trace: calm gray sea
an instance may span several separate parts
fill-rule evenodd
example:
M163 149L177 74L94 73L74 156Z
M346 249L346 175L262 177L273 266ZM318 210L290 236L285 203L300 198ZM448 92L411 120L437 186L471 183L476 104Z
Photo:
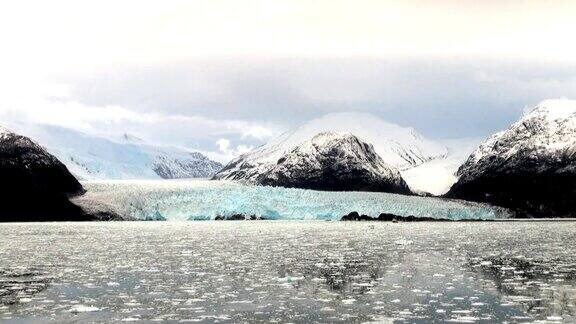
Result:
M540 320L576 322L576 222L568 222L366 223L311 221L207 221L203 222L148 222L0 224L0 322L115 322L119 321L226 322L422 322L437 321L484 322L507 321L516 322Z

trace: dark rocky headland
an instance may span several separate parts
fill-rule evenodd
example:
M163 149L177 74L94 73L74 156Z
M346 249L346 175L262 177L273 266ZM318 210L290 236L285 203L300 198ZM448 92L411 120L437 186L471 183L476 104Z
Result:
M511 209L517 218L525 218L576 217L576 102L568 100L559 99L544 101L534 109L504 131L493 135L480 146L458 170L458 182L453 185L445 197L484 202Z
M118 219L118 216L109 212L97 211L93 213L87 212L79 206L71 202L70 198L82 195L85 191L78 181L59 160L28 138L0 128L0 178L3 182L0 186L0 222L55 221L73 221L106 220Z

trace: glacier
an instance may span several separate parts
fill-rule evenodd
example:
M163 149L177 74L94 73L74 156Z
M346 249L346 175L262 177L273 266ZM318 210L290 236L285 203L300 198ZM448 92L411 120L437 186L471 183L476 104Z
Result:
M484 138L474 137L476 138L445 139L436 141L447 148L447 152L444 156L427 161L412 168L401 171L402 177L414 192L426 192L437 196L445 194L458 179L456 174L459 168L482 142Z
M224 180L188 180L143 180L87 181L81 182L87 191L84 196L77 198L76 202L82 205L104 205L122 215L141 220L160 220L165 219L169 221L206 220L214 219L218 215L228 216L236 213L261 216L267 219L298 220L337 220L352 211L377 217L382 212L405 216L429 217L459 220L466 219L490 219L505 218L509 216L505 209L497 208L484 204L430 197L411 196L374 192L331 192L289 188L250 185Z
M53 125L16 123L10 126L22 134L31 138L64 163L71 173L81 180L130 179L192 178L209 178L223 166L218 162L212 160L202 152L194 151L178 147L151 144L142 139L126 133L116 138L85 133L72 129Z

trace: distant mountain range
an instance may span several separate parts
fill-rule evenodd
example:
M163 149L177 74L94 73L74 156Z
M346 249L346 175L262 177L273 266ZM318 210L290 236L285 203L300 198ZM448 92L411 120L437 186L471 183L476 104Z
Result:
M280 158L298 146L318 134L326 131L343 132L353 134L363 141L372 145L375 151L386 164L398 170L413 191L440 194L444 194L456 180L454 174L459 166L480 141L476 139L467 139L463 141L436 141L427 139L412 128L399 126L385 121L378 117L365 113L333 113L311 121L270 141L265 145L234 159L215 175L214 179L238 180L250 183L258 183L258 177L269 172L274 168ZM430 167L434 172L425 171Z
M373 115L365 113L333 113L310 121L293 130L289 131L270 141L264 145L235 159L237 165L249 165L260 166L276 162L281 156L297 145L323 132L330 131L351 133L374 146L374 150L380 155L385 162L400 170L407 169L423 163L432 159L444 156L447 152L446 148L433 141L427 140L411 128L405 128L385 121ZM233 178L235 171L231 169L226 174L220 173L220 177Z
M444 194L456 180L455 173L458 167L465 159L479 141L436 141L427 139L411 128L398 126L366 113L333 113L310 121L273 139L266 144L252 151L234 159L223 169L220 163L212 160L202 153L174 147L152 145L137 137L130 134L124 134L115 138L97 136L62 127L47 125L18 125L14 127L18 132L35 140L62 161L73 174L81 180L210 178L216 174L215 179L240 180L256 184L255 177L268 171L283 156L300 144L320 133L327 131L350 133L367 143L373 145L374 150L386 164L398 170L412 191L439 194Z
M1 195L6 201L2 210L34 220L40 209L51 219L99 219L119 216L95 208L85 209L71 203L67 198L83 194L83 188L68 170L82 179L123 179L208 177L215 173L214 178L240 181L254 184L338 191L380 191L409 194L432 188L439 191L451 186L445 197L484 202L513 209L519 217L576 217L576 101L559 99L543 101L507 129L488 138L462 163L467 154L474 146L474 140L437 142L425 139L412 129L392 125L367 114L333 114L312 121L271 141L267 144L233 160L224 167L201 154L175 148L154 146L127 134L116 140L98 137L59 127L40 125L27 128L25 133L34 139L0 128L0 173L4 181ZM26 205L28 200L39 204ZM459 166L455 174L449 172Z
M222 166L219 162L213 161L201 153L168 146L155 146L127 133L115 139L100 137L61 127L46 125L28 125L20 128L19 132L35 140L62 161L75 176L82 180L119 179L168 179L191 178L209 178L219 170Z
M385 121L373 115L365 113L333 113L310 121L273 139L266 144L252 151L234 159L225 167L201 153L174 147L153 145L137 137L127 133L114 138L97 136L62 127L47 125L9 125L20 133L33 139L57 157L79 180L211 178L233 180L239 180L250 183L258 183L255 178L270 171L280 158L296 147L320 133L330 131L352 134L362 141L372 145L375 153L379 155L385 164L399 171L403 179L414 193L444 194L456 180L455 172L480 141L476 139L468 140L438 141L427 139L410 127L402 127Z

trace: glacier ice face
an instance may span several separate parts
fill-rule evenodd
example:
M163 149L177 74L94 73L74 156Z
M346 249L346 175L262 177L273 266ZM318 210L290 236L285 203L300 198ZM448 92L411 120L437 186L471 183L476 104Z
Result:
M376 216L383 212L406 216L411 215L455 219L490 219L507 217L506 211L481 204L437 198L422 197L370 192L329 192L287 188L245 185L229 181L187 180L142 180L138 181L106 181L82 182L88 192L80 199L85 203L106 203L118 213L140 219L147 219L161 216L170 221L201 220L213 219L218 215L226 216L238 213L262 216L268 219L307 220L339 220L341 216L353 211L369 215Z

